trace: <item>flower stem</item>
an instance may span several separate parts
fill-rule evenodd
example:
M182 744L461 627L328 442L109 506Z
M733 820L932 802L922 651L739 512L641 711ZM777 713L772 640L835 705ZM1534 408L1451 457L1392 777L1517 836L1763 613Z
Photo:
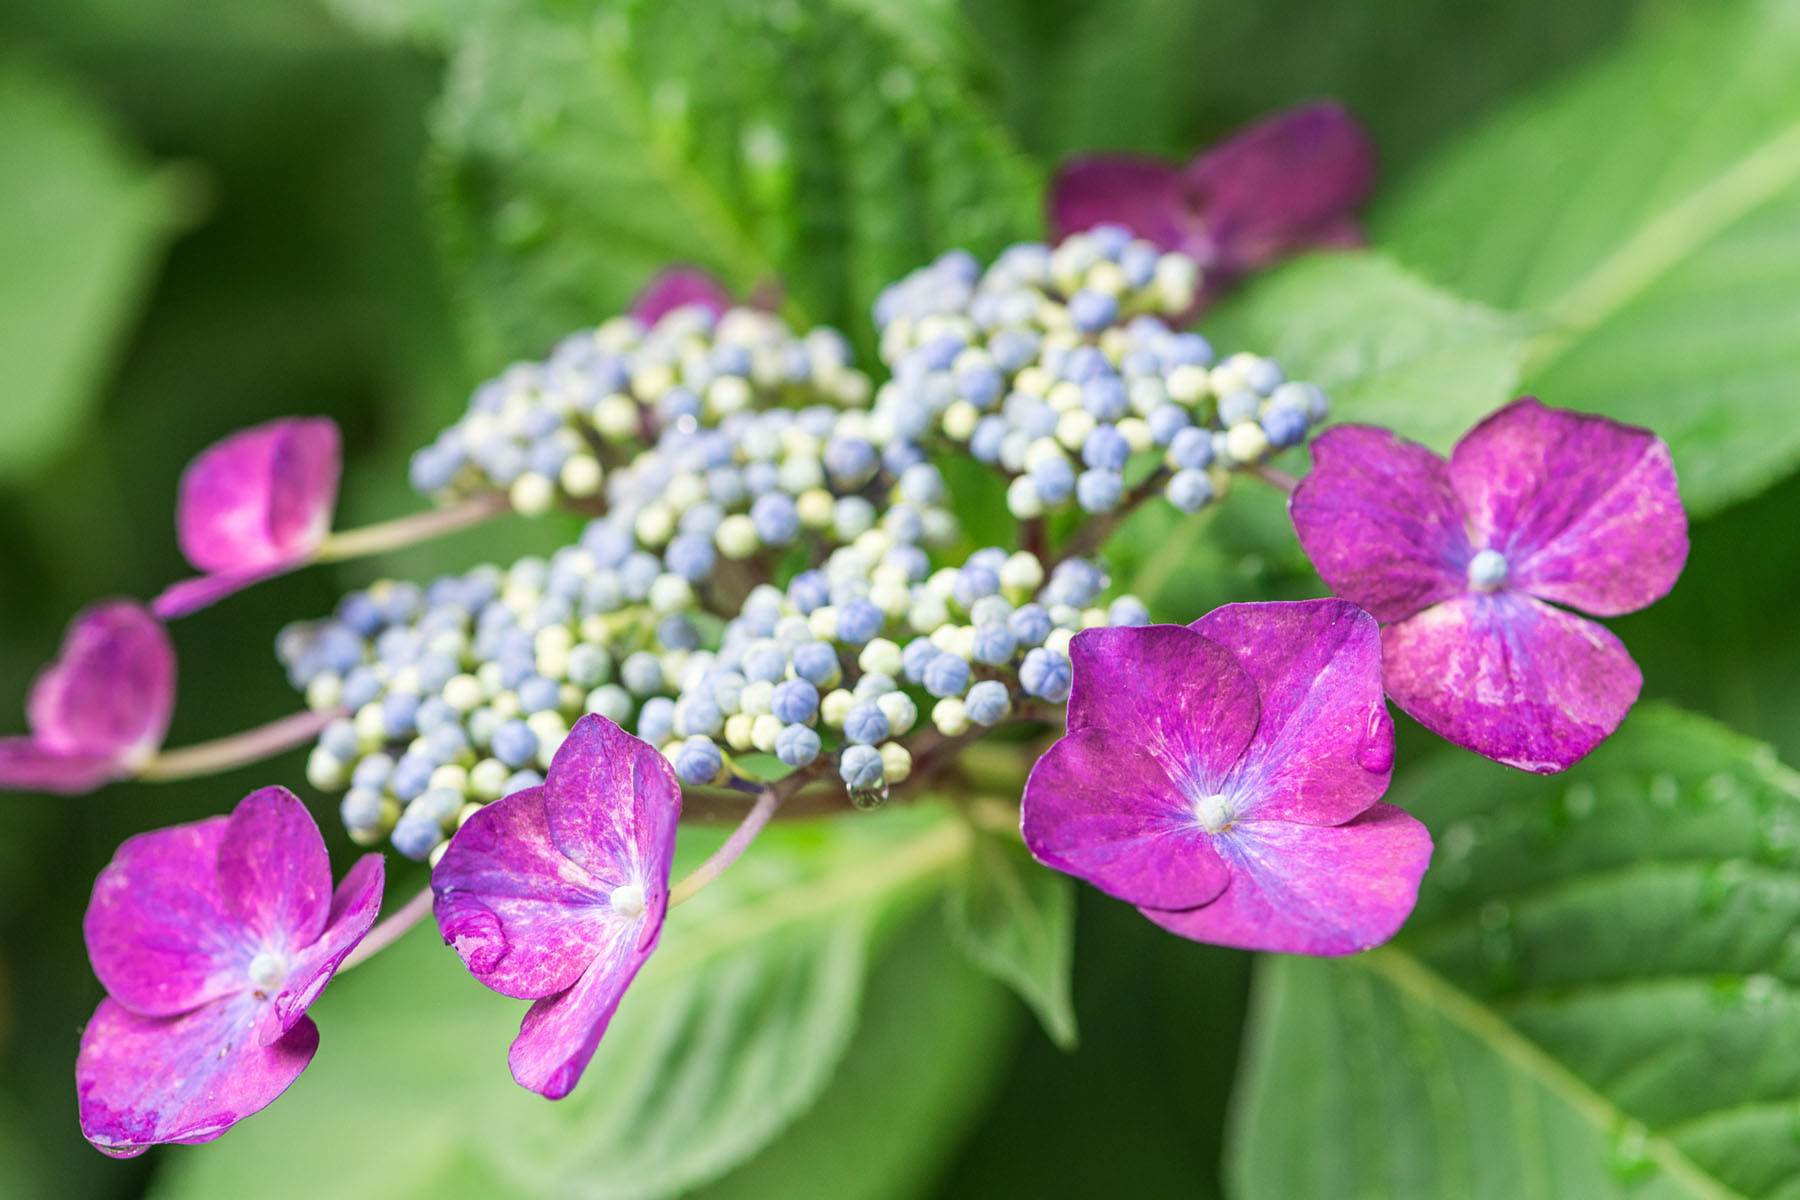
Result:
M341 963L338 968L339 973L349 970L372 957L407 933L432 909L433 891L429 883L403 906L377 923Z
M685 902L724 872L754 840L772 817L784 798L775 788L763 789L749 812L723 845L701 864L671 889L669 899L671 907Z
M344 710L336 709L322 712L302 711L237 734L172 750L159 752L144 763L136 772L136 778L147 781L166 782L214 774L260 761L310 741L332 720L344 714Z
M1269 484L1291 495L1296 490L1300 481L1296 476L1267 464L1259 464L1250 469L1249 473Z
M321 562L342 561L409 547L487 520L505 510L508 502L502 493L492 493L474 497L454 505L328 535L313 558Z

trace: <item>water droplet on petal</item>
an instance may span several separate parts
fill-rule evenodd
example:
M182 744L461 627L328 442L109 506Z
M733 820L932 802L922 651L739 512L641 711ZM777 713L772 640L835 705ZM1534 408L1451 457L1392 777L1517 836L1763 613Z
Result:
M1357 762L1364 769L1372 773L1379 774L1391 770L1394 759L1394 729L1392 719L1384 705L1378 705L1370 714L1363 742L1357 753Z

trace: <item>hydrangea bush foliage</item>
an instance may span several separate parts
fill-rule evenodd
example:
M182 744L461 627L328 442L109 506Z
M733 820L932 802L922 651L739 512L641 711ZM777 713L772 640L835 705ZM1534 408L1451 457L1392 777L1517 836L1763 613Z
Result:
M866 363L840 330L791 326L770 289L741 304L712 276L676 264L650 283L631 312L576 331L476 388L466 411L410 459L410 482L428 508L367 529L332 532L342 447L330 421L298 417L243 431L200 453L182 478L176 516L182 551L198 572L149 604L112 600L83 613L30 694L30 735L0 742L0 785L85 792L118 778L184 779L309 745L305 779L366 854L337 885L309 809L280 785L253 791L231 814L133 837L96 881L83 934L105 996L81 1038L75 1072L81 1132L109 1154L217 1138L279 1098L320 1051L326 985L426 921L479 985L524 1004L512 1045L456 1045L543 1098L579 1104L598 1050L627 1021L639 973L709 927L665 923L728 872L755 871L760 841L780 825L852 827L886 806L938 811L955 854L1007 854L1016 896L1073 876L1189 941L1310 958L1361 955L1395 938L1415 911L1427 871L1467 870L1469 827L1431 828L1411 812L1390 704L1451 745L1533 776L1576 770L1621 727L1644 682L1624 643L1595 621L1646 608L1672 589L1688 555L1688 532L1671 449L1653 431L1524 395L1481 417L1444 457L1395 428L1334 420L1327 392L1253 346L1214 345L1203 313L1228 287L1302 249L1354 246L1374 169L1365 135L1337 105L1278 114L1182 166L1092 155L1069 162L1051 190L1052 240L1015 242L987 261L952 247L878 293ZM175 694L174 656L163 625L286 570L410 545L505 513L581 523L562 549L422 580L382 579L279 631L275 647L300 711L217 743L162 749ZM1148 513L1218 514L1255 489L1285 496L1293 534L1327 595L1282 602L1247 595L1208 611L1169 611L1119 578L1109 548ZM965 896L961 930L1057 1029L1068 986L1043 988L1034 952L984 935ZM381 923L386 862L422 878ZM728 829L676 871L678 844L697 825ZM964 530L976 514L1011 531L991 545ZM716 890L707 922L733 920Z

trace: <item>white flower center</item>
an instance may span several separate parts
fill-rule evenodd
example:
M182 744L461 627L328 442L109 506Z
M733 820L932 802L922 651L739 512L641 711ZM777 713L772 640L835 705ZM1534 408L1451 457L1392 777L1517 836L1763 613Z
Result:
M609 899L610 908L616 913L627 918L636 918L646 911L646 901L643 888L636 884L625 884L613 890Z
M267 995L277 991L285 979L287 964L282 956L270 951L262 951L255 955L248 967L248 978L259 994Z
M1209 833L1218 834L1229 828L1237 816L1230 800L1224 793L1206 795L1198 800L1195 807L1197 815L1203 828Z
M1483 549L1473 556L1467 567L1467 576L1471 587L1481 591L1493 591L1505 584L1509 573L1509 566L1504 556L1492 549Z

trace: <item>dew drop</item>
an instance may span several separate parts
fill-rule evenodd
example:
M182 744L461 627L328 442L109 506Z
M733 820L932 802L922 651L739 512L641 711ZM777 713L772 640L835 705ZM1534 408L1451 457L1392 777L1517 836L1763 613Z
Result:
M1392 719L1384 705L1378 705L1370 714L1362 743L1357 752L1357 763L1368 772L1379 774L1391 770L1394 759L1394 732Z
M867 811L879 808L886 803L889 796L889 789L885 781L872 787L850 788L848 792L852 805L859 810Z

